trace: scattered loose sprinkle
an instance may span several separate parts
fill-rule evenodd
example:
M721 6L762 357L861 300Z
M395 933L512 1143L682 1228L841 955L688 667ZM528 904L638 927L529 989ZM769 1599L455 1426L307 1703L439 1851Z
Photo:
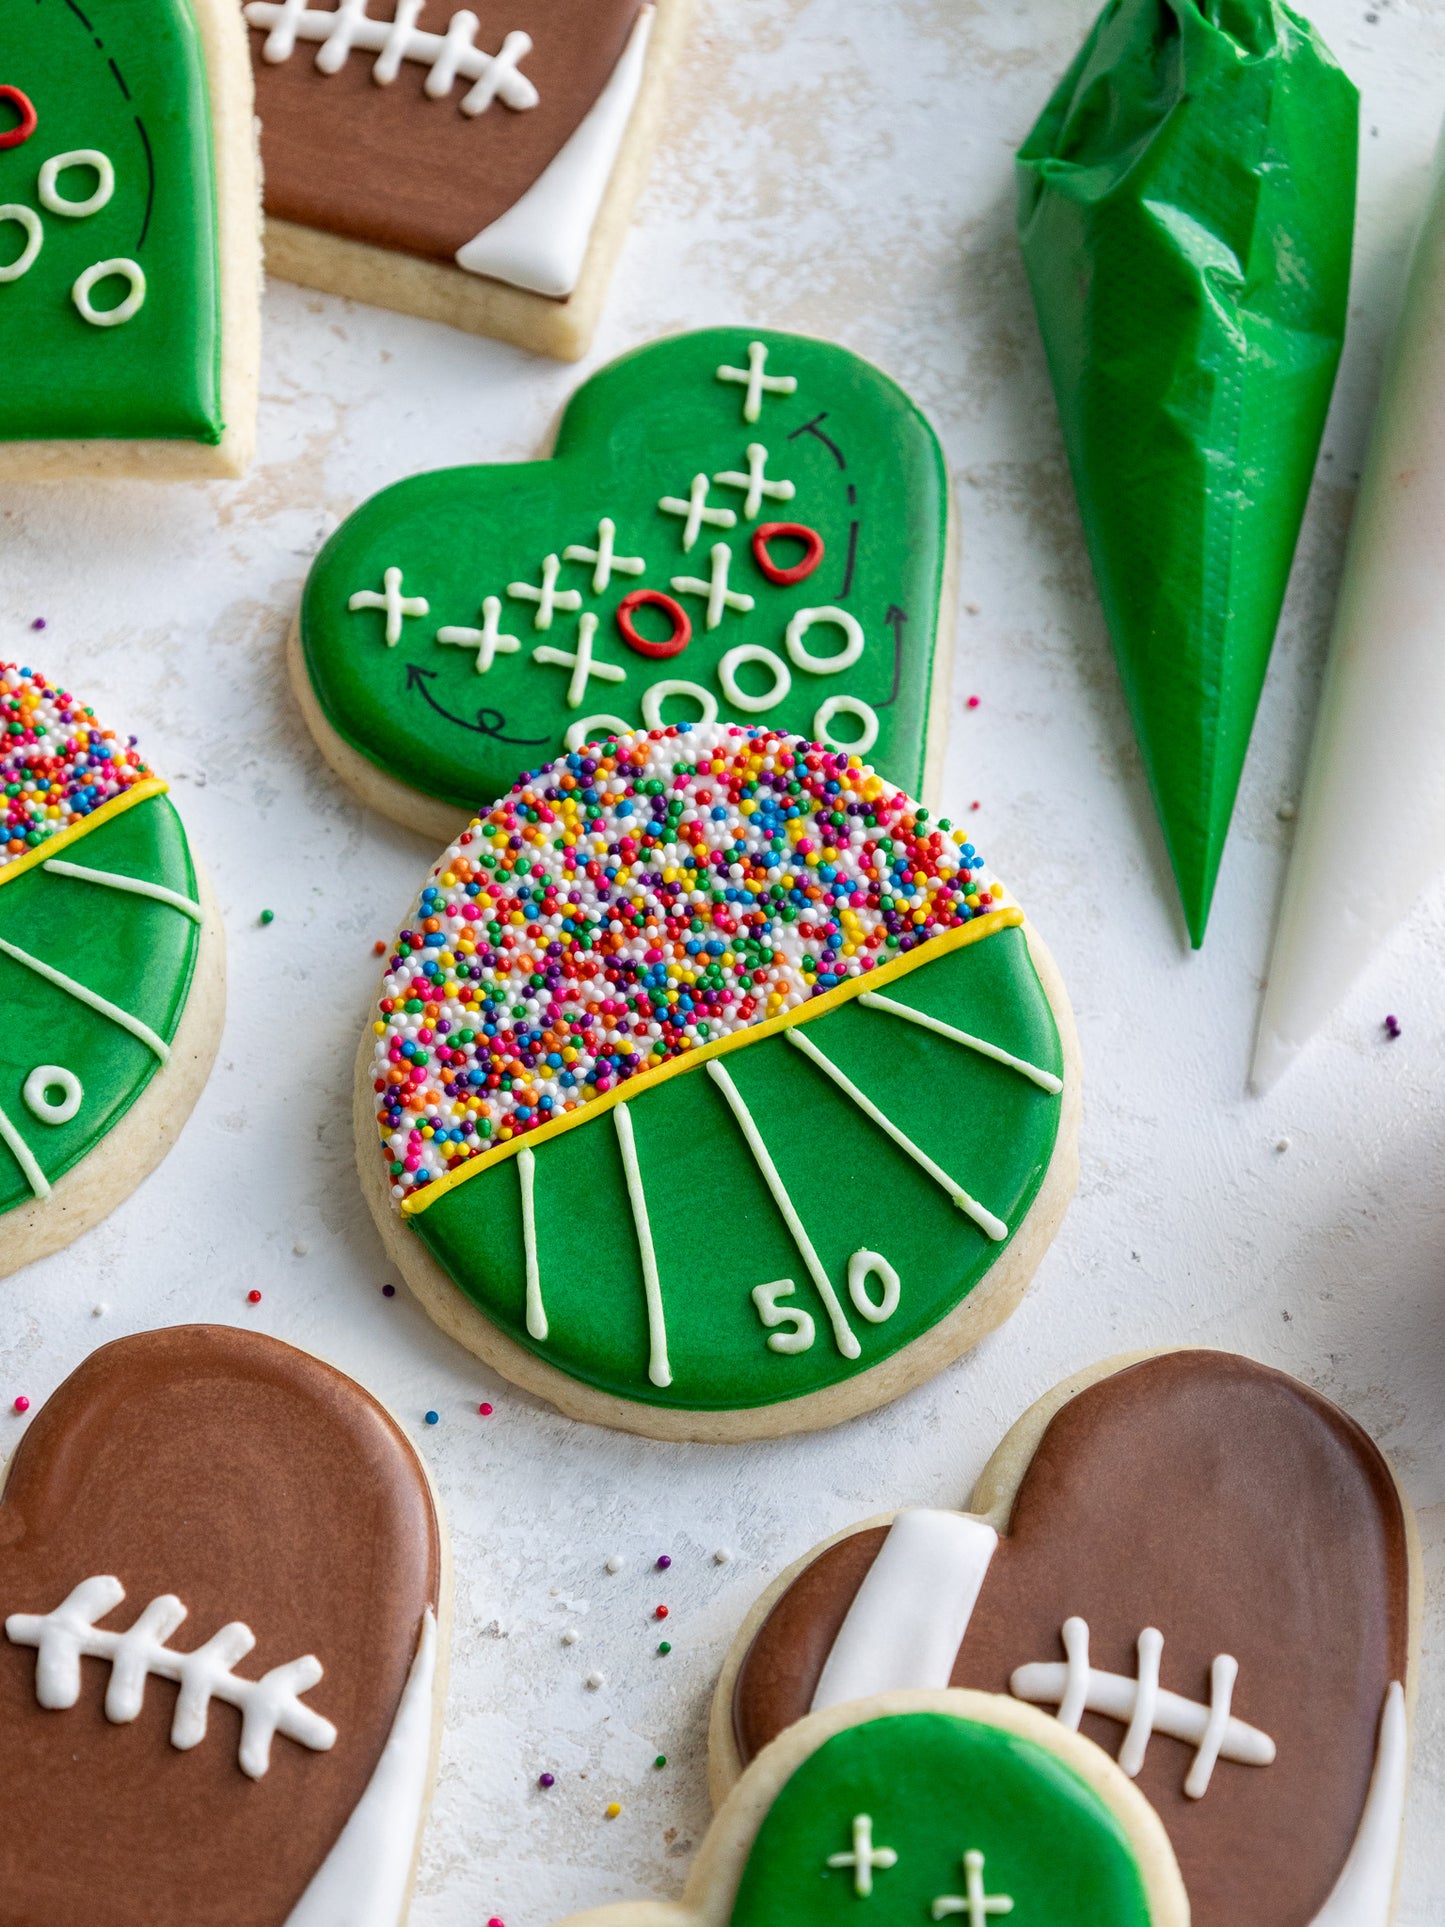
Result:
M655 1609L654 1614L654 1618L660 1620L666 1619L669 1615L669 1608L664 1604L659 1604Z
M1384 1020L1384 1028L1388 1037L1393 1041L1401 1035L1401 1029L1398 1018L1392 1014L1388 1014Z
M598 1690L605 1684L605 1676L599 1671L594 1671L588 1675L585 1683L590 1690Z
M379 939L374 942L372 947L374 956L382 956L386 954L387 946L384 940Z
M151 775L131 738L122 739L97 724L93 712L28 668L0 662L0 866L14 860L94 812Z
M966 706L971 710L978 708L981 700L979 696L975 694L968 697Z
M609 1820L614 1819L619 1816L622 1810L620 1803L613 1801L604 1809L604 1817Z
M661 1769L665 1767L667 1763L667 1756L660 1754L655 1757L653 1764L655 1769Z
M95 1318L103 1317L107 1315L110 1307L104 1302L97 1302L92 1307L91 1315Z
M971 802L970 808L972 812L977 812L981 807L981 802L976 799Z
M275 913L273 909L266 908L261 910L258 920L260 925L264 927L270 925L275 919Z
M30 1409L30 1399L23 1395L17 1395L13 1402L13 1410L18 1414L25 1414Z
M672 1559L670 1555L664 1554L659 1556L656 1562L656 1569L662 1571L668 1570L672 1563Z
M980 613L980 604L975 601L969 601L965 606L967 614L976 615Z
M309 1244L303 1240L298 1240L293 1245L293 1254L299 1257L303 1257L309 1254Z
M1277 1153L1285 1153L1291 1148L1291 1139L1286 1136L1281 1138L1276 1142L1275 1149Z
M478 1407L479 1416L488 1416L492 1415L494 1409L491 1403L487 1402L481 1402Z
M1289 822L1295 819L1297 812L1295 803L1287 800L1281 803L1276 812L1277 820L1284 822Z
M720 1566L729 1563L733 1556L731 1550L727 1548L717 1548L713 1555L713 1562Z
M575 1645L580 1637L578 1630L570 1627L561 1632L561 1643L568 1647Z
M666 1656L671 1652L672 1648L671 1643L667 1641L661 1641L656 1649L659 1655Z
M262 1300L262 1292L258 1289L253 1288L247 1294L247 1302L253 1305L260 1303Z
M620 1555L614 1554L608 1557L605 1562L605 1570L611 1574L616 1574L622 1569L624 1562Z
M35 617L30 624L32 631L43 631L47 626L47 619L43 617Z
M555 1785L555 1776L550 1772L544 1771L539 1775L538 1784L542 1789L549 1789Z
M426 1425L433 1426L439 1423L439 1415L437 1411L433 1410L428 1410L424 1416Z
M394 1284L388 1283L382 1287L382 1295L387 1298L391 1298L395 1296L396 1288Z

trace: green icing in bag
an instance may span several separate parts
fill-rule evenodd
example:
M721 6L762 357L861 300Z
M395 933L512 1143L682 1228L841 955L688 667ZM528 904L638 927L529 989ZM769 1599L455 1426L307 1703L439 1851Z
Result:
M1311 27L1278 0L1111 0L1019 153L1020 233L1093 567L1193 943L1200 944L1334 382L1345 323L1355 198L1358 95Z

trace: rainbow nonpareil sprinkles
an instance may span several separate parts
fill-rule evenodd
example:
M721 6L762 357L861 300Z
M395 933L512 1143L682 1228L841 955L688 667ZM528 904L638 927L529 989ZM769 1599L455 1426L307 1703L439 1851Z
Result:
M120 795L150 774L131 738L121 739L98 724L93 713L30 668L0 663L0 784L3 788L3 819L0 823L0 868Z
M473 822L441 858L391 956L374 1030L377 1115L393 1197L400 1199L472 1159L706 1043L787 1012L1001 904L973 845L850 755L776 732L721 725L660 729L571 754L521 781L490 813Z

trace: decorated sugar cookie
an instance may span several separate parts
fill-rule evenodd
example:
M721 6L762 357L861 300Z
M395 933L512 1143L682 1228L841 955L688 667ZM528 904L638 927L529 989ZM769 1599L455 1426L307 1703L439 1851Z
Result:
M948 1685L1010 1694L1099 1742L1137 1784L1164 1821L1188 1891L1193 1927L1383 1927L1389 1921L1404 1806L1418 1586L1413 1520L1384 1460L1364 1431L1298 1381L1233 1354L1186 1350L1109 1363L1057 1387L1015 1426L982 1476L969 1512L889 1512L828 1540L774 1584L745 1625L719 1683L711 1732L715 1785L726 1788L748 1758L807 1713L879 1690Z
M956 1920L964 1927L986 1927L1005 1915L1022 1927L1187 1927L1190 1909L1160 1820L1101 1749L1018 1702L972 1691L889 1692L816 1714L788 1730L757 1759L729 1796L709 1829L680 1903L624 1903L572 1918L563 1927L828 1927L845 1918L891 1927Z
M224 1018L224 941L219 919L164 783L150 772L134 743L100 726L92 712L30 668L0 664L0 1054L0 1276L62 1247L109 1213L158 1164L177 1137L209 1073Z
M193 1325L126 1337L91 1354L34 1417L11 1464L0 1509L0 1782L11 1819L1 1854L14 1920L119 1927L142 1918L155 1927L401 1927L444 1701L448 1603L443 1535L421 1462L392 1418L358 1385L306 1354L259 1334Z
M654 343L607 366L571 398L550 461L441 471L405 480L369 500L334 534L311 569L292 646L293 682L323 753L368 802L425 833L447 838L527 769L610 731L719 720L779 728L861 754L889 780L928 800L942 752L953 600L948 573L948 488L940 448L926 420L888 377L842 348L802 337L715 329Z
M0 478L127 474L155 478L238 474L249 459L254 440L260 285L259 196L245 37L230 0L9 0L0 41L0 339L5 343L5 375L0 384Z
M397 939L356 1068L357 1143L364 1187L391 1254L433 1317L479 1355L572 1415L662 1437L740 1438L818 1427L889 1400L948 1363L1011 1312L1058 1224L1075 1181L1079 1070L1068 1003L1049 956L964 837L847 754L777 732L719 724L663 729L572 752L520 782L443 853Z
M444 0L247 0L266 184L267 268L290 279L492 335L569 360L585 352L657 134L670 75L686 30L692 0L519 0L477 13Z

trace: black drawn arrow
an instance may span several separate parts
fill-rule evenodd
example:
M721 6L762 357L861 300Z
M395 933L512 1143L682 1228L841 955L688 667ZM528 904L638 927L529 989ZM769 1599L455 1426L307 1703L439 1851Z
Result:
M457 727L491 738L501 743L521 747L544 747L550 745L551 739L522 739L505 735L506 718L499 710L484 706L478 708L475 721L468 721L451 713L436 700L428 685L440 673L408 662L406 685L407 692L416 690L436 713Z

